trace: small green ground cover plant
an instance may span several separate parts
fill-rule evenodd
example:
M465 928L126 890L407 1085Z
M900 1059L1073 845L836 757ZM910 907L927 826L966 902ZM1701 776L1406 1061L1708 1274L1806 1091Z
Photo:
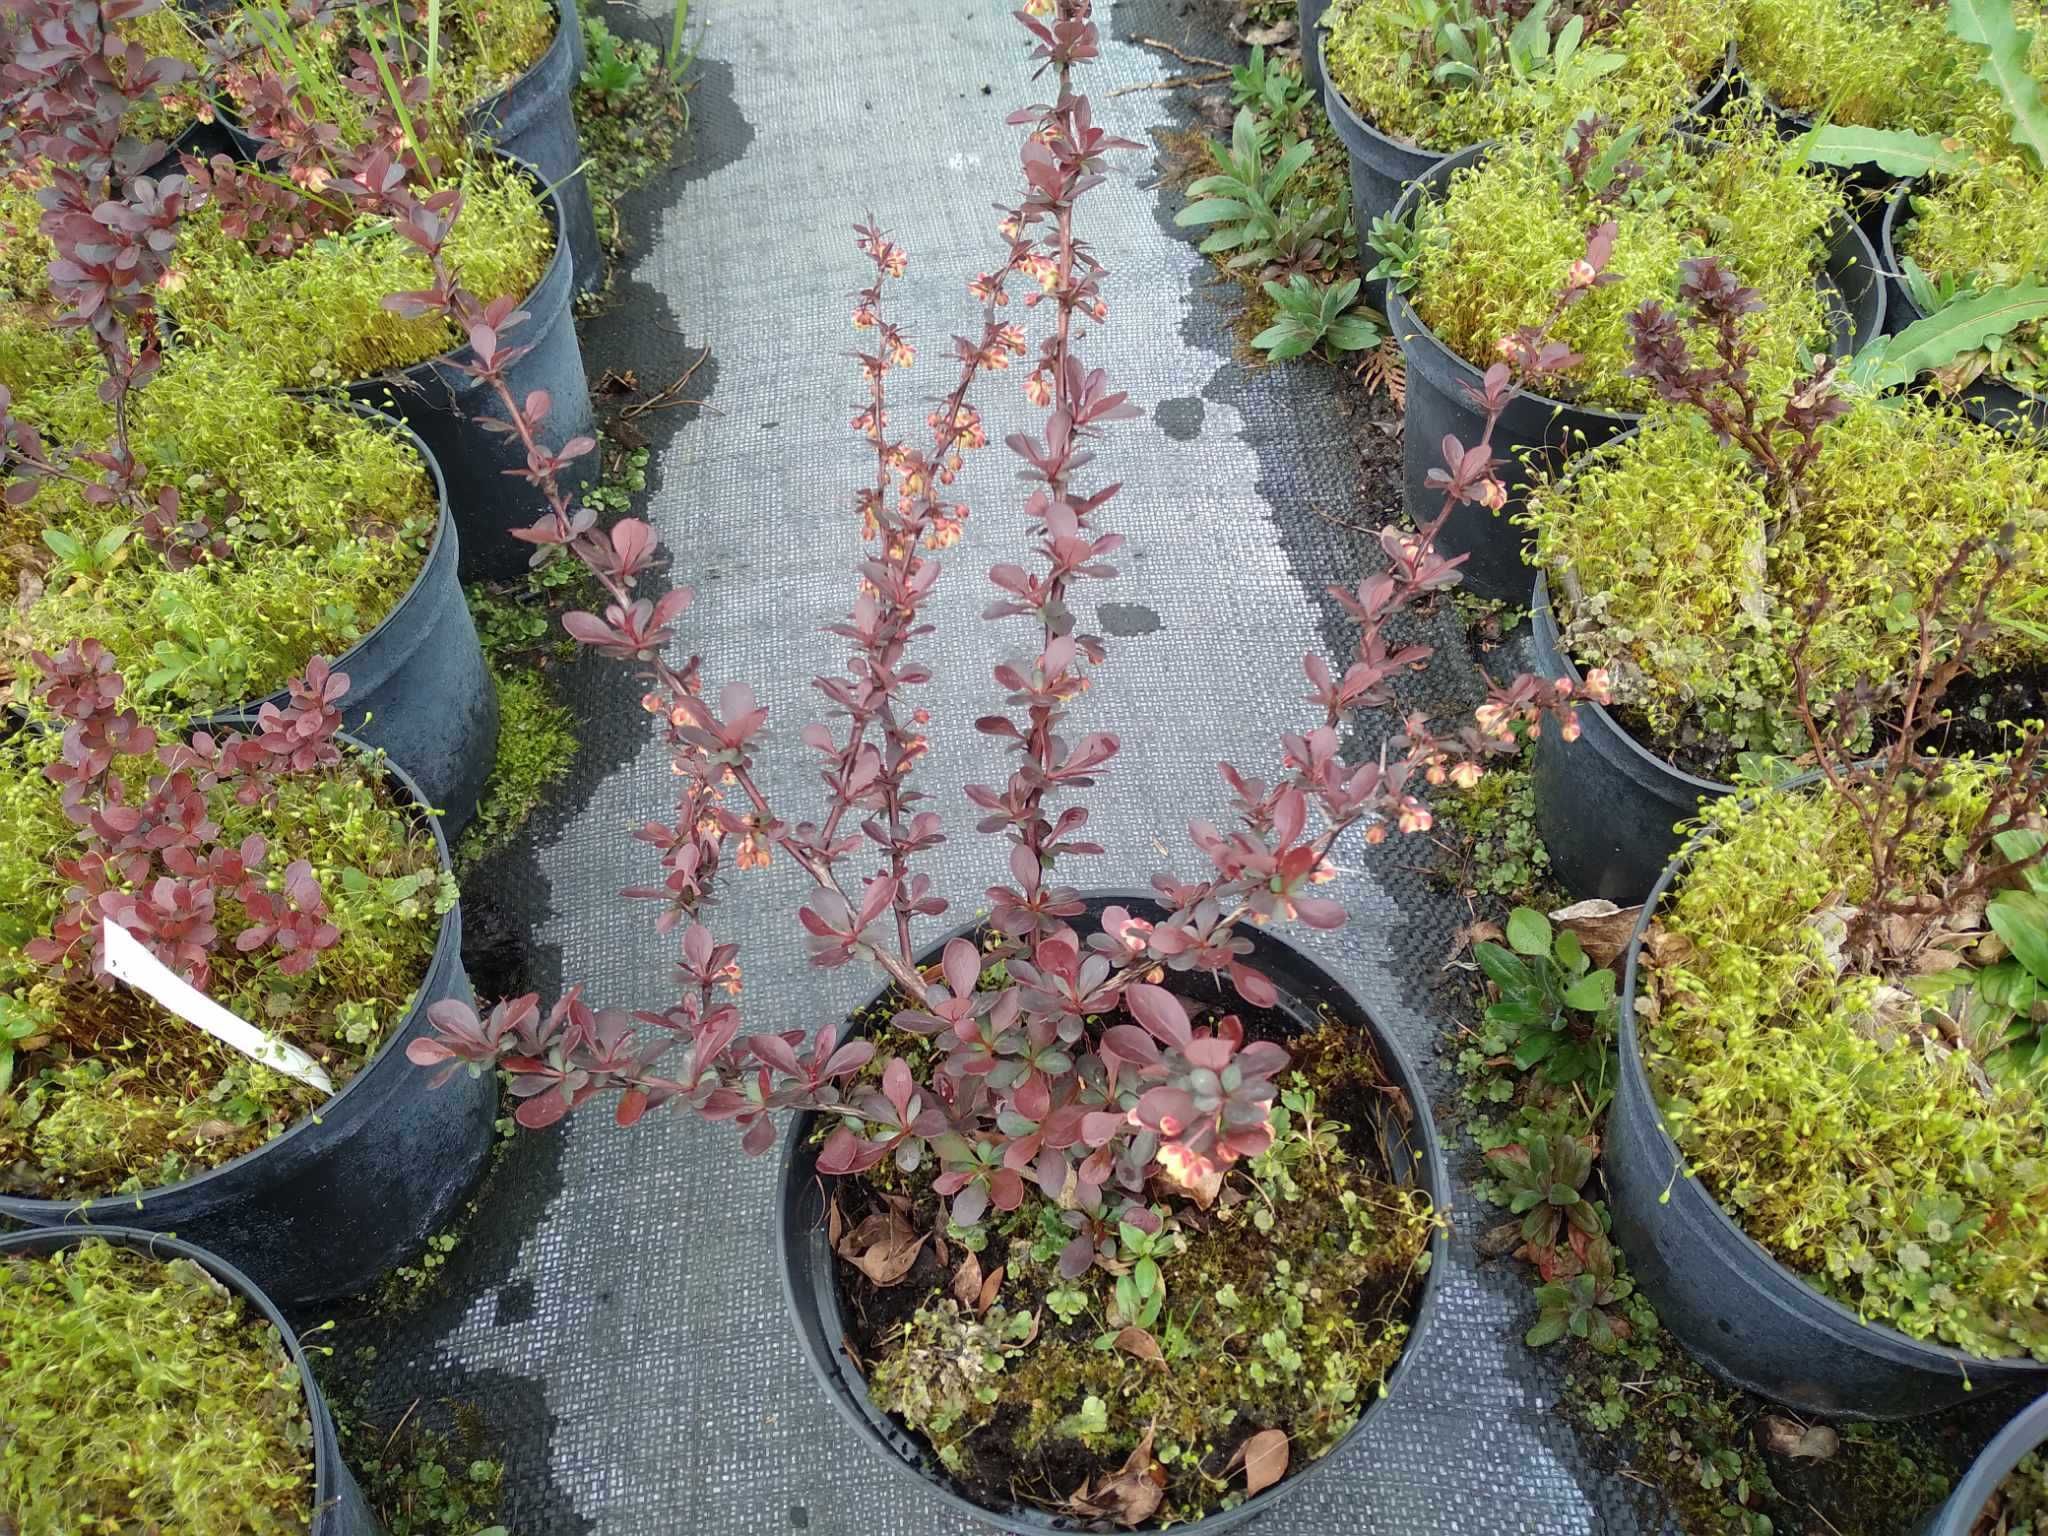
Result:
M312 1430L304 1386L275 1329L198 1265L183 1259L161 1261L95 1238L47 1257L0 1255L0 1423L0 1522L25 1536L74 1531L175 1531L295 1536L312 1525Z
M1641 410L1655 397L1650 383L1634 374L1629 315L1647 302L1673 298L1681 261L1710 254L1761 292L1765 306L1750 370L1761 392L1781 391L1799 373L1802 348L1826 343L1829 313L1814 281L1825 263L1824 233L1839 214L1839 198L1827 180L1807 169L1796 149L1761 131L1752 108L1731 112L1693 144L1583 118L1566 131L1505 142L1453 175L1446 195L1419 199L1407 226L1375 231L1371 242L1384 259L1376 270L1406 293L1418 316L1450 350L1478 368L1494 361L1498 339L1549 321L1556 305L1551 275L1582 257L1588 228L1611 222L1616 230L1603 279L1558 319L1552 335L1577 357L1544 386L1556 397L1606 409Z
M2048 460L2034 447L1920 401L1858 400L1843 416L1817 427L1817 455L1801 475L1796 516L1786 521L1784 500L1748 453L1695 411L1659 413L1635 433L1575 461L1569 472L1531 495L1528 517L1567 649L1582 670L1602 669L1620 719L1656 752L1708 777L1733 780L1748 753L1796 759L1809 746L1795 697L1794 656L1798 649L1825 697L1866 675L1891 698L1905 679L1917 636L1906 620L1935 588L1957 546L1990 540L2008 524L2022 556L2012 602L2048 599ZM1979 655L1986 672L2040 663L2048 646L2016 628L1996 634Z
M588 62L576 89L575 106L579 135L588 163L586 175L602 241L615 257L623 252L625 236L619 205L625 196L672 163L678 143L689 127L688 58L678 57L672 68L664 52L649 42L616 34L599 15L583 18Z
M2004 1036L1954 1039L1968 1019L1924 1009L1916 997L1920 972L1843 953L1844 932L1872 891L1871 850L1854 808L1838 793L1764 795L1750 808L1731 800L1710 811L1664 922L1685 955L1657 972L1660 1013L1646 1033L1646 1055L1670 1127L1692 1169L1742 1227L1808 1282L1873 1320L1986 1357L2048 1356L2048 1202L2048 1111L2032 1074L2002 1067ZM1956 845L1986 809L1995 770L1959 764L1944 772L1945 795L1900 849L1893 879L1917 896L1947 876ZM1971 950L1954 941L1917 951L1963 964ZM1970 934L1968 914L1955 915L1959 935Z
M1232 70L1231 93L1236 112L1229 141L1206 143L1208 171L1188 185L1189 204L1176 215L1177 226L1207 229L1199 249L1245 289L1248 302L1244 329L1253 350L1277 362L1314 353L1330 361L1377 347L1384 338L1381 315L1358 301L1362 282L1346 155L1323 110L1297 70L1255 47L1246 62Z
M213 74L226 104L244 114L260 109L271 96L270 76L291 75L298 91L315 100L346 142L360 144L376 132L376 95L364 92L353 102L345 83L358 61L366 57L395 81L426 80L433 100L455 115L466 113L513 82L541 59L554 39L558 22L555 0L433 0L424 4L376 4L369 0L324 0L309 8L290 8L263 0L236 0L212 15L207 42L215 63Z
M327 1095L233 1050L102 975L101 923L116 922L224 1007L320 1062L338 1089L375 1054L409 1009L456 893L416 812L398 801L377 760L344 753L333 741L347 680L315 662L282 709L269 705L250 733L160 735L124 706L122 679L104 649L90 642L36 660L45 677L37 702L59 717L59 729L23 728L0 748L7 765L0 800L0 1020L0 1189L37 1197L76 1198L134 1191L173 1182L259 1146L323 1102Z
M1577 4L1570 0L1538 0L1532 5L1476 0L1336 0L1325 16L1329 80L1362 119L1389 137L1442 152L1534 130L1553 132L1586 113L1661 127L1684 113L1722 67L1736 32L1735 7L1726 0L1701 5L1665 0L1626 0L1620 4Z
M186 218L162 307L184 343L197 347L226 346L260 361L276 388L336 386L409 367L462 345L463 333L440 315L405 315L386 305L386 296L431 287L430 261L379 213L352 214L313 203L305 239L279 239L217 194ZM538 283L554 253L553 226L536 187L522 171L485 151L464 149L452 155L451 168L429 184L462 191L462 211L449 242L449 254L480 298L523 298ZM241 174L216 166L207 189L216 193L233 177L244 194L254 190Z
M58 651L74 639L98 638L135 682L135 703L157 717L228 710L273 694L313 656L344 653L384 619L415 581L436 533L439 507L425 463L409 440L346 407L283 393L241 351L175 351L128 407L124 433L137 465L150 482L177 485L185 515L205 517L219 542L209 558L194 560L152 545L139 530L132 505L100 497L94 484L81 478L45 477L31 500L11 497L0 511L0 586L14 599L0 632L0 655L25 692L35 650ZM15 390L11 410L54 444L98 445L114 436L114 417L88 377L75 375L55 388ZM13 385L0 338L0 389Z

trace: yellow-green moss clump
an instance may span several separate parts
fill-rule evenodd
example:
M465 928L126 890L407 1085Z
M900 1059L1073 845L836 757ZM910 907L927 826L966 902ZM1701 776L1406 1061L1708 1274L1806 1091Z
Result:
M62 970L37 965L23 947L52 930L68 883L51 862L75 843L57 788L42 771L59 752L55 734L25 731L0 747L0 1023L29 1030L12 1061L12 1089L0 1094L0 1190L64 1199L136 1191L172 1182L260 1146L323 1101L318 1092L250 1061L131 991L96 985L85 948ZM441 872L430 833L392 795L376 762L350 756L335 767L280 777L272 799L254 807L238 804L231 785L214 789L207 800L228 847L253 834L264 837L273 890L292 860L309 860L341 937L304 975L281 975L268 948L244 955L234 943L251 922L232 893L220 892L215 914L220 937L206 987L209 996L322 1062L339 1090L403 1019L423 978L456 886ZM130 784L141 785L156 762L122 759L112 770Z
M1948 30L1946 7L1897 0L1742 0L1739 57L1744 75L1780 109L1833 123L1944 134L1953 130L1958 113L1979 88L1974 79L1983 51L1962 43ZM2025 0L2015 10L2034 9Z
M1826 258L1823 234L1839 210L1839 198L1827 180L1802 168L1795 150L1760 129L1750 113L1733 113L1714 131L1712 152L1696 152L1675 140L1642 144L1632 153L1645 173L1617 203L1603 202L1592 188L1574 181L1565 164L1562 134L1509 142L1453 176L1447 196L1423 201L1417 211L1415 255L1404 282L1418 315L1451 350L1481 368L1494 360L1500 340L1549 318L1567 269L1584 256L1588 228L1612 218L1619 227L1608 271L1616 280L1591 291L1567 311L1553 334L1583 356L1583 363L1547 384L1542 392L1609 409L1643 410L1653 398L1648 384L1625 373L1632 356L1625 319L1647 300L1673 301L1682 260L1712 254L1762 295L1766 307L1754 333L1762 350L1752 372L1760 391L1772 394L1795 376L1801 345L1826 343L1826 307L1814 281Z
M165 1262L93 1239L49 1257L0 1256L0 1416L0 1525L28 1536L78 1532L182 1532L245 1536L296 1536L309 1530L314 1493L312 1429L301 1379L274 1328L198 1266L183 1258Z
M1657 973L1662 1013L1646 1027L1646 1057L1668 1123L1694 1171L1734 1220L1809 1283L1875 1321L1985 1357L2048 1356L2048 1106L2035 1083L1989 1080L1966 1053L1879 1019L1886 978L1838 975L1832 914L1867 898L1872 875L1868 842L1851 808L1830 793L1768 794L1747 812L1730 799L1706 813L1712 836L1694 855L1662 917L1668 932L1691 947ZM1943 871L1946 842L1983 814L1989 770L1958 765L1935 816L1903 846L1902 889Z
M386 294L430 287L432 276L426 257L382 220L363 218L339 234L314 241L286 258L259 255L222 229L218 206L210 203L184 219L171 281L162 303L185 346L229 346L259 361L277 386L291 388L344 384L422 362L462 343L454 326L436 315L405 320L383 306ZM449 260L468 288L482 299L529 294L553 256L553 225L537 190L523 172L495 157L479 157L463 174L464 204L449 243Z
M1822 452L1801 487L1799 508L1772 545L1766 531L1784 517L1741 449L1718 442L1694 412L1653 417L1640 431L1576 460L1566 477L1532 494L1528 516L1570 651L1582 667L1607 667L1618 703L1641 717L1663 743L1705 758L1725 776L1742 749L1795 756L1806 749L1789 659L1817 594L1829 594L1806 646L1817 699L1825 700L1865 675L1878 680L1904 673L1913 642L1896 605L1927 596L1963 542L1995 540L2007 524L2014 528L2017 578L2005 598L2017 610L2048 601L2048 454L1950 412L1909 401L1865 402L1822 430ZM2008 629L1985 646L1981 671L2039 661L2048 647Z
M1174 1524L1243 1502L1244 1474L1231 1468L1231 1454L1260 1429L1285 1430L1293 1471L1325 1453L1357 1422L1406 1348L1415 1293L1439 1219L1422 1193L1389 1183L1383 1171L1357 1156L1346 1127L1327 1118L1331 1104L1368 1102L1362 1083L1379 1081L1355 1036L1330 1023L1314 1037L1289 1043L1298 1065L1274 1110L1275 1141L1270 1151L1232 1171L1217 1207L1199 1222L1166 1218L1148 1248L1165 1294L1146 1332L1162 1358L1137 1359L1117 1337L1134 1323L1116 1278L1100 1268L1062 1282L1056 1260L1073 1234L1054 1205L1034 1195L991 1233L979 1264L1006 1271L998 1302L979 1317L938 1286L867 1367L872 1399L926 1437L955 1474L968 1481L1017 1468L1016 1493L1056 1506L1077 1490L1079 1473L1060 1487L1061 1469L1092 1465L1112 1474L1148 1435L1167 1482L1157 1520Z
M130 443L154 484L177 487L186 516L203 515L229 545L228 557L174 570L135 533L128 508L92 504L70 483L45 483L30 502L0 510L0 589L15 599L0 630L0 656L17 676L33 675L32 651L56 652L72 639L97 638L113 652L144 712L179 715L232 708L274 693L315 654L337 658L381 622L415 581L436 532L438 504L425 463L409 440L339 405L284 394L245 353L174 349L153 381L132 401ZM87 373L50 392L17 394L16 412L37 422L52 442L97 446L110 440L112 419Z
M1475 82L1465 75L1449 82L1435 77L1443 51L1436 26L1422 26L1416 6L1404 0L1337 0L1325 17L1329 77L1360 117L1391 138L1442 151L1535 129L1557 129L1590 110L1616 121L1641 121L1661 126L1688 110L1707 80L1721 69L1737 23L1731 0L1694 4L1673 0L1637 0L1617 7L1558 5L1552 15L1558 27L1582 12L1585 29L1578 62L1561 78L1553 66L1521 72L1508 61L1506 45L1515 17L1481 18L1467 6L1454 6L1439 22L1462 23L1470 35L1485 35L1493 54ZM1616 55L1620 63L1590 67L1595 54Z

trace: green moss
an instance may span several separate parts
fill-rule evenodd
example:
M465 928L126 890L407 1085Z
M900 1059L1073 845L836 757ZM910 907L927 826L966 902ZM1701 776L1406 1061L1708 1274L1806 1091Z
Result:
M2020 608L2048 589L2048 454L1948 412L1910 401L1865 402L1823 430L1821 454L1802 489L1799 509L1774 546L1765 547L1765 531L1779 516L1741 450L1717 442L1695 412L1655 417L1639 432L1577 460L1568 476L1532 495L1529 516L1575 660L1609 670L1617 699L1662 738L1727 775L1741 749L1794 757L1806 749L1789 658L1804 634L1815 699L1828 699L1866 674L1879 681L1902 674L1914 641L1898 618L1931 592L1959 546L2014 526L2019 579L2006 598ZM2040 659L2044 648L2014 632L2001 632L1986 647L1981 666L1987 671ZM1828 605L1809 628L1807 613L1824 590Z
M25 732L0 748L0 988L39 1027L44 1043L20 1054L10 1095L0 1097L0 1187L13 1193L75 1197L142 1189L181 1178L261 1145L322 1101L318 1092L259 1066L129 991L96 985L83 952L61 968L38 967L21 947L49 931L63 905L67 881L52 865L52 851L70 848L74 834L44 768L57 754L54 735ZM233 943L250 921L232 896L221 896L215 919L222 935L205 988L218 1002L323 1062L338 1089L365 1063L403 1017L424 974L455 885L439 872L431 838L392 798L372 764L350 759L331 769L282 778L270 803L244 807L223 787L208 798L229 845L255 833L265 838L274 889L288 863L304 857L319 880L341 939L303 976L281 976L266 953L242 954ZM114 771L139 784L154 763L122 760Z
M1652 397L1646 383L1625 373L1632 355L1626 328L1627 315L1648 300L1673 301L1681 260L1713 253L1766 301L1753 377L1766 395L1790 382L1802 345L1824 341L1827 318L1813 279L1824 263L1823 233L1839 204L1827 180L1802 168L1795 151L1760 129L1751 114L1738 112L1726 117L1710 139L1717 152L1694 152L1674 139L1637 149L1646 176L1615 207L1569 181L1558 136L1511 142L1454 175L1446 198L1425 202L1418 212L1418 251L1410 273L1416 312L1451 350L1482 367L1493 360L1500 340L1549 318L1567 269L1585 254L1587 229L1610 217L1620 226L1607 272L1616 280L1591 291L1567 311L1553 332L1584 360L1543 391L1611 409L1643 409Z
M1705 817L1712 834L1677 885L1665 922L1690 953L1661 971L1662 1014L1647 1030L1647 1057L1669 1124L1697 1175L1746 1231L1811 1283L1871 1319L1984 1356L2048 1355L2048 1112L2030 1088L1993 1085L1968 1057L1876 1023L1882 978L1836 975L1820 914L1865 899L1870 878L1869 846L1853 813L1831 793L1766 795L1749 811L1724 801ZM1988 770L1961 766L1931 825L1901 848L1901 889L1940 869L1945 839L1981 815Z
M47 1259L8 1256L0 1267L0 1424L0 1520L21 1533L151 1530L278 1536L305 1532L310 1526L312 1429L299 1376L275 1331L197 1266L185 1260L163 1262L94 1239Z
M362 218L337 235L316 240L285 258L260 256L223 229L218 204L207 204L184 220L176 258L176 289L163 297L164 308L187 345L232 347L260 361L275 385L291 388L340 384L407 367L447 351L461 341L452 324L436 316L404 320L382 305L386 294L429 287L432 278L425 256L381 220ZM461 174L465 202L449 243L450 262L470 290L485 299L530 293L553 255L552 223L531 182L515 168L494 158L477 158Z
M1945 7L1915 4L1910 0L1742 0L1739 50L1743 71L1782 109L1831 122L1942 134L1951 131L1961 104L1978 90L1973 80L1982 53L1958 42L1947 29Z
M1182 1521L1242 1502L1242 1482L1226 1472L1231 1453L1257 1429L1285 1428L1295 1469L1330 1450L1379 1391L1406 1345L1413 1290L1439 1219L1419 1191L1395 1186L1356 1157L1320 1104L1364 1102L1376 1078L1354 1035L1331 1024L1289 1046L1298 1068L1274 1114L1276 1140L1271 1150L1233 1172L1215 1209L1200 1223L1169 1216L1153 1250L1165 1298L1150 1330L1165 1367L1135 1361L1114 1342L1132 1319L1116 1277L1097 1267L1073 1282L1059 1279L1056 1259L1071 1235L1053 1204L1034 1197L994 1227L980 1260L986 1273L1003 1265L1002 1305L976 1319L936 1289L869 1366L874 1400L924 1433L948 1465L968 1477L986 1460L1027 1467L1119 1465L1149 1431L1167 1480L1161 1520ZM1055 1504L1072 1488L1036 1490Z
M1503 62L1487 69L1480 84L1447 85L1431 77L1434 52L1418 23L1418 8L1407 0L1339 0L1326 15L1329 77L1361 117L1389 136L1446 153L1480 141L1563 127L1584 112L1597 111L1614 121L1670 122L1698 98L1704 81L1720 69L1737 27L1733 5L1724 0L1702 5L1670 0L1638 0L1622 6L1560 6L1556 15L1583 14L1588 26L1582 49L1620 53L1627 63L1609 75L1560 88L1551 74L1522 79ZM1492 25L1503 38L1514 18L1504 12Z
M144 711L181 714L234 707L276 691L314 655L338 657L380 623L415 581L436 528L438 508L425 464L408 441L338 406L288 395L270 386L246 354L208 349L173 352L133 406L130 443L155 484L178 487L185 515L204 515L229 544L229 557L174 571L132 533L110 565L85 568L57 557L44 532L52 529L88 548L133 526L125 508L90 503L71 484L46 484L32 501L0 513L0 588L21 596L0 633L0 654L16 674L32 674L31 651L55 652L71 639L97 637L114 653ZM22 415L42 420L52 440L97 446L111 437L111 413L96 399L88 375L56 395L28 395L16 401Z
M473 821L465 830L456 854L458 868L467 869L494 849L504 846L542 802L550 788L569 772L579 747L576 718L559 701L549 675L531 667L497 667L501 724L497 756Z

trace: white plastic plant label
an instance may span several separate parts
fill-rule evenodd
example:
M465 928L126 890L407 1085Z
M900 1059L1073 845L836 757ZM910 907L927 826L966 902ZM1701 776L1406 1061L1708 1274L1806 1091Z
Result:
M104 968L106 972L149 996L180 1017L253 1060L326 1093L332 1093L332 1081L323 1069L306 1054L253 1026L176 975L126 929L110 919L103 919Z

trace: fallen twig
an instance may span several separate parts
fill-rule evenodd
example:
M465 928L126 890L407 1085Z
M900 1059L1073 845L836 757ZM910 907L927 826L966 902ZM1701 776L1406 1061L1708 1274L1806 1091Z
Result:
M655 394L622 409L620 413L622 420L632 420L656 410L686 405L705 406L706 402L702 398L684 397L680 393L709 356L709 349L707 345L697 358L673 381Z
M1191 55L1159 39L1143 36L1134 38L1138 44L1154 48L1169 53L1186 64L1205 65L1229 72L1234 66L1227 61Z
M1115 88L1107 94L1112 97L1143 91L1174 89L1189 86L1213 84L1230 78L1230 71L1226 69L1212 73L1173 77Z

